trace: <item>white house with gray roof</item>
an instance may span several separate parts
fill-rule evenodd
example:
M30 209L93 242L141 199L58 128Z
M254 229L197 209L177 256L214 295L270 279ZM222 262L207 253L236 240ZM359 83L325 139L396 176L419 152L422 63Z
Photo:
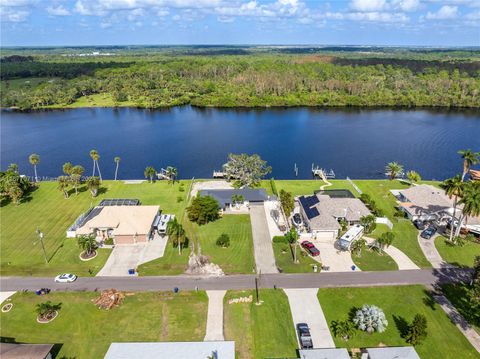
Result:
M423 220L423 221L440 219L445 216L452 207L453 201L446 195L444 190L431 185L423 184L419 185L413 186L404 190L395 191L400 204L400 208L406 213L409 219L414 220Z
M336 197L326 194L327 192L320 192L310 196L302 196L297 198L299 205L301 214L305 225L308 231L317 239L323 239L335 241L341 228L339 221L344 218L350 225L358 224L361 217L372 214L361 200L357 198Z

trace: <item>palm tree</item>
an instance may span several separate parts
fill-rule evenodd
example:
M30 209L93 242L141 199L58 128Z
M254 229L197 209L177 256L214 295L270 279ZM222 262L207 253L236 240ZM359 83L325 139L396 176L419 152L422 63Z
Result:
M48 319L52 314L61 309L61 303L56 304L52 304L50 300L46 302L37 304L36 307L36 312L38 315L40 319Z
M60 176L57 178L58 184L58 189L62 191L65 199L69 197L68 188L70 184L70 181L68 176Z
M179 255L181 255L181 249L186 240L186 233L182 225L178 222L176 218L174 218L168 222L167 227L167 233L172 240L173 244L177 246L179 251Z
M100 178L95 176L91 176L93 177L88 177L86 181L88 189L91 191L92 197L96 197L98 193L98 189L100 188Z
M35 177L35 182L38 182L37 170L37 166L40 161L40 157L39 155L34 153L29 156L29 161L32 166L33 164Z
M465 176L469 171L472 166L478 164L480 161L480 152L474 152L469 149L468 150L464 150L458 151L458 152L463 160L463 167L462 180L463 182Z
M115 181L117 180L117 176L120 160L121 162L121 158L117 156L115 157L114 158L114 163L116 164L115 175Z
M354 253L357 257L361 257L361 253L366 244L366 240L362 238L360 238L352 243L350 247L351 254L352 253Z
M386 171L391 181L403 174L403 166L400 164L396 162L389 162L386 167Z
M421 179L421 177L419 173L415 171L412 170L407 172L407 177L409 180L411 184L413 184L419 182Z
M62 169L65 175L70 176L72 174L73 164L70 162L68 162L63 164Z
M455 232L455 237L459 236L461 228L463 224L464 218L470 216L475 217L480 215L480 182L470 182L465 185L463 192L463 197L460 199L459 204L463 204L462 214L460 219L459 224Z
M97 249L98 245L94 235L90 234L91 235L82 235L77 238L77 242L80 248L85 251L86 256L88 257Z
M458 198L462 197L463 193L464 183L460 175L454 177L446 180L440 185L445 191L445 193L449 196L450 200L453 196L454 199L453 204L453 209L454 209L452 217L450 234L449 241L452 242L453 240L455 218L457 214L457 210Z
M168 181L172 183L173 184L175 183L178 173L178 172L177 168L170 166L168 166L166 170L166 174L169 179Z
M389 232L385 232L377 239L377 243L381 252L384 248L390 246L395 238L395 236L393 232L387 231Z
M93 162L93 168L92 177L96 176L95 175L96 167L96 161L99 157L97 150L91 150L90 153L90 157L92 158Z
M156 170L151 166L147 166L145 169L144 174L145 178L149 178L149 180L152 184L153 182L153 178L156 172Z
M80 186L81 182L82 175L83 175L85 171L84 167L80 165L75 165L71 170L71 176L70 174L72 184L75 190L76 195L78 195L78 187Z
M290 246L290 250L292 250L292 245L293 247L293 259L294 263L297 263L297 258L296 253L298 242L299 235L297 231L293 228L291 228L289 232L285 234L287 241L288 241Z

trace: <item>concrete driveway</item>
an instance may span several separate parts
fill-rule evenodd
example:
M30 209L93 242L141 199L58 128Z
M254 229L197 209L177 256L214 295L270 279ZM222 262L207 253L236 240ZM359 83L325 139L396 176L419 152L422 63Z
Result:
M255 203L250 205L250 215L254 248L254 253L257 272L261 272L262 274L271 273L279 273L275 263L275 259L265 211L263 204L257 204Z
M296 327L297 323L307 323L310 329L314 349L315 348L336 348L327 322L317 296L318 290L317 288L303 288L301 289L284 289L289 301L291 311L294 325L298 341L298 333Z
M158 258L163 257L167 241L167 237L159 237L158 235L155 239L146 243L141 243L130 245L116 245L113 250L104 266L96 276L128 276L128 269L135 269L140 265Z
M316 257L311 257L316 261L320 263L324 266L330 267L328 272L352 272L352 266L355 265L351 257L351 253L348 251L341 251L335 248L334 244L330 241L326 240L319 240L307 237L303 237L299 239L299 244L305 240L311 241L320 252L320 256ZM360 271L359 267L356 267L355 271Z

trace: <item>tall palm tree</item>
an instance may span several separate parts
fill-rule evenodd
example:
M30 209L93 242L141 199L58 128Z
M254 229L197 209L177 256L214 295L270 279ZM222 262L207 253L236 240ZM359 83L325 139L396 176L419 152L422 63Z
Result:
M83 175L85 171L84 167L80 165L75 165L71 170L71 174L70 176L72 184L75 190L76 195L78 195L78 187L80 186L81 182L82 175Z
M149 166L148 165L145 169L144 174L145 178L148 178L151 183L153 183L153 178L156 172L154 168L155 167Z
M421 177L419 173L415 171L412 170L407 172L407 177L409 180L411 184L413 184L419 182L421 179Z
M167 233L172 240L173 243L177 245L179 251L179 255L181 255L181 249L186 240L186 233L182 225L178 222L176 218L174 218L168 222L167 227Z
M166 170L166 174L169 179L168 181L172 183L173 184L175 183L178 173L178 172L177 168L170 166L168 166Z
M121 158L117 156L115 157L114 158L114 162L116 165L115 174L115 178L114 176L115 181L117 180L117 176L120 160L121 162Z
M474 152L470 149L466 150L462 150L458 151L458 152L463 160L463 167L462 180L463 182L465 176L469 171L472 166L478 164L480 161L480 152Z
M386 167L386 171L391 181L398 177L402 175L403 171L403 166L400 164L396 162L389 162Z
M87 178L87 181L86 181L88 189L91 191L92 197L96 197L98 193L98 191L100 187L100 181L99 177L94 176Z
M58 184L58 189L62 191L65 199L69 197L68 190L69 184L70 186L70 181L68 176L60 176L57 178Z
M451 200L452 196L454 200L453 203L453 208L454 210L451 223L451 228L450 232L449 241L452 242L453 240L455 217L457 214L458 197L462 197L463 193L464 183L461 176L457 175L455 177L445 180L441 185Z
M89 235L82 235L77 238L77 242L80 248L86 252L84 253L88 256L87 257L91 255L97 249L98 245L96 240L95 235L91 234Z
M102 177L99 166L99 162L100 156L97 150L91 150L90 153L90 157L92 158L93 162L93 172L92 177L96 176L95 175L95 165L97 169L100 181L102 181Z
M35 177L35 182L38 182L37 170L37 166L40 161L40 156L37 154L34 153L29 156L29 161L32 166L33 164Z
M459 224L455 232L455 236L459 236L461 228L466 217L470 216L475 217L480 215L480 182L468 182L465 186L463 190L463 197L460 199L459 204L463 204L462 214L460 219Z

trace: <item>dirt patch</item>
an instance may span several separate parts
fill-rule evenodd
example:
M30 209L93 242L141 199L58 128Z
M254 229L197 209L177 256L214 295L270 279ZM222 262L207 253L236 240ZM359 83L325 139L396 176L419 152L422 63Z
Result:
M58 315L58 311L54 311L54 312L49 313L44 316L37 316L37 322L43 324L49 323L50 322L54 320Z
M88 261L95 258L98 254L96 250L94 251L88 255L87 254L85 251L81 252L79 258L83 261Z
M13 303L7 303L9 304L5 304L1 309L2 312L5 313L10 311L13 307Z

